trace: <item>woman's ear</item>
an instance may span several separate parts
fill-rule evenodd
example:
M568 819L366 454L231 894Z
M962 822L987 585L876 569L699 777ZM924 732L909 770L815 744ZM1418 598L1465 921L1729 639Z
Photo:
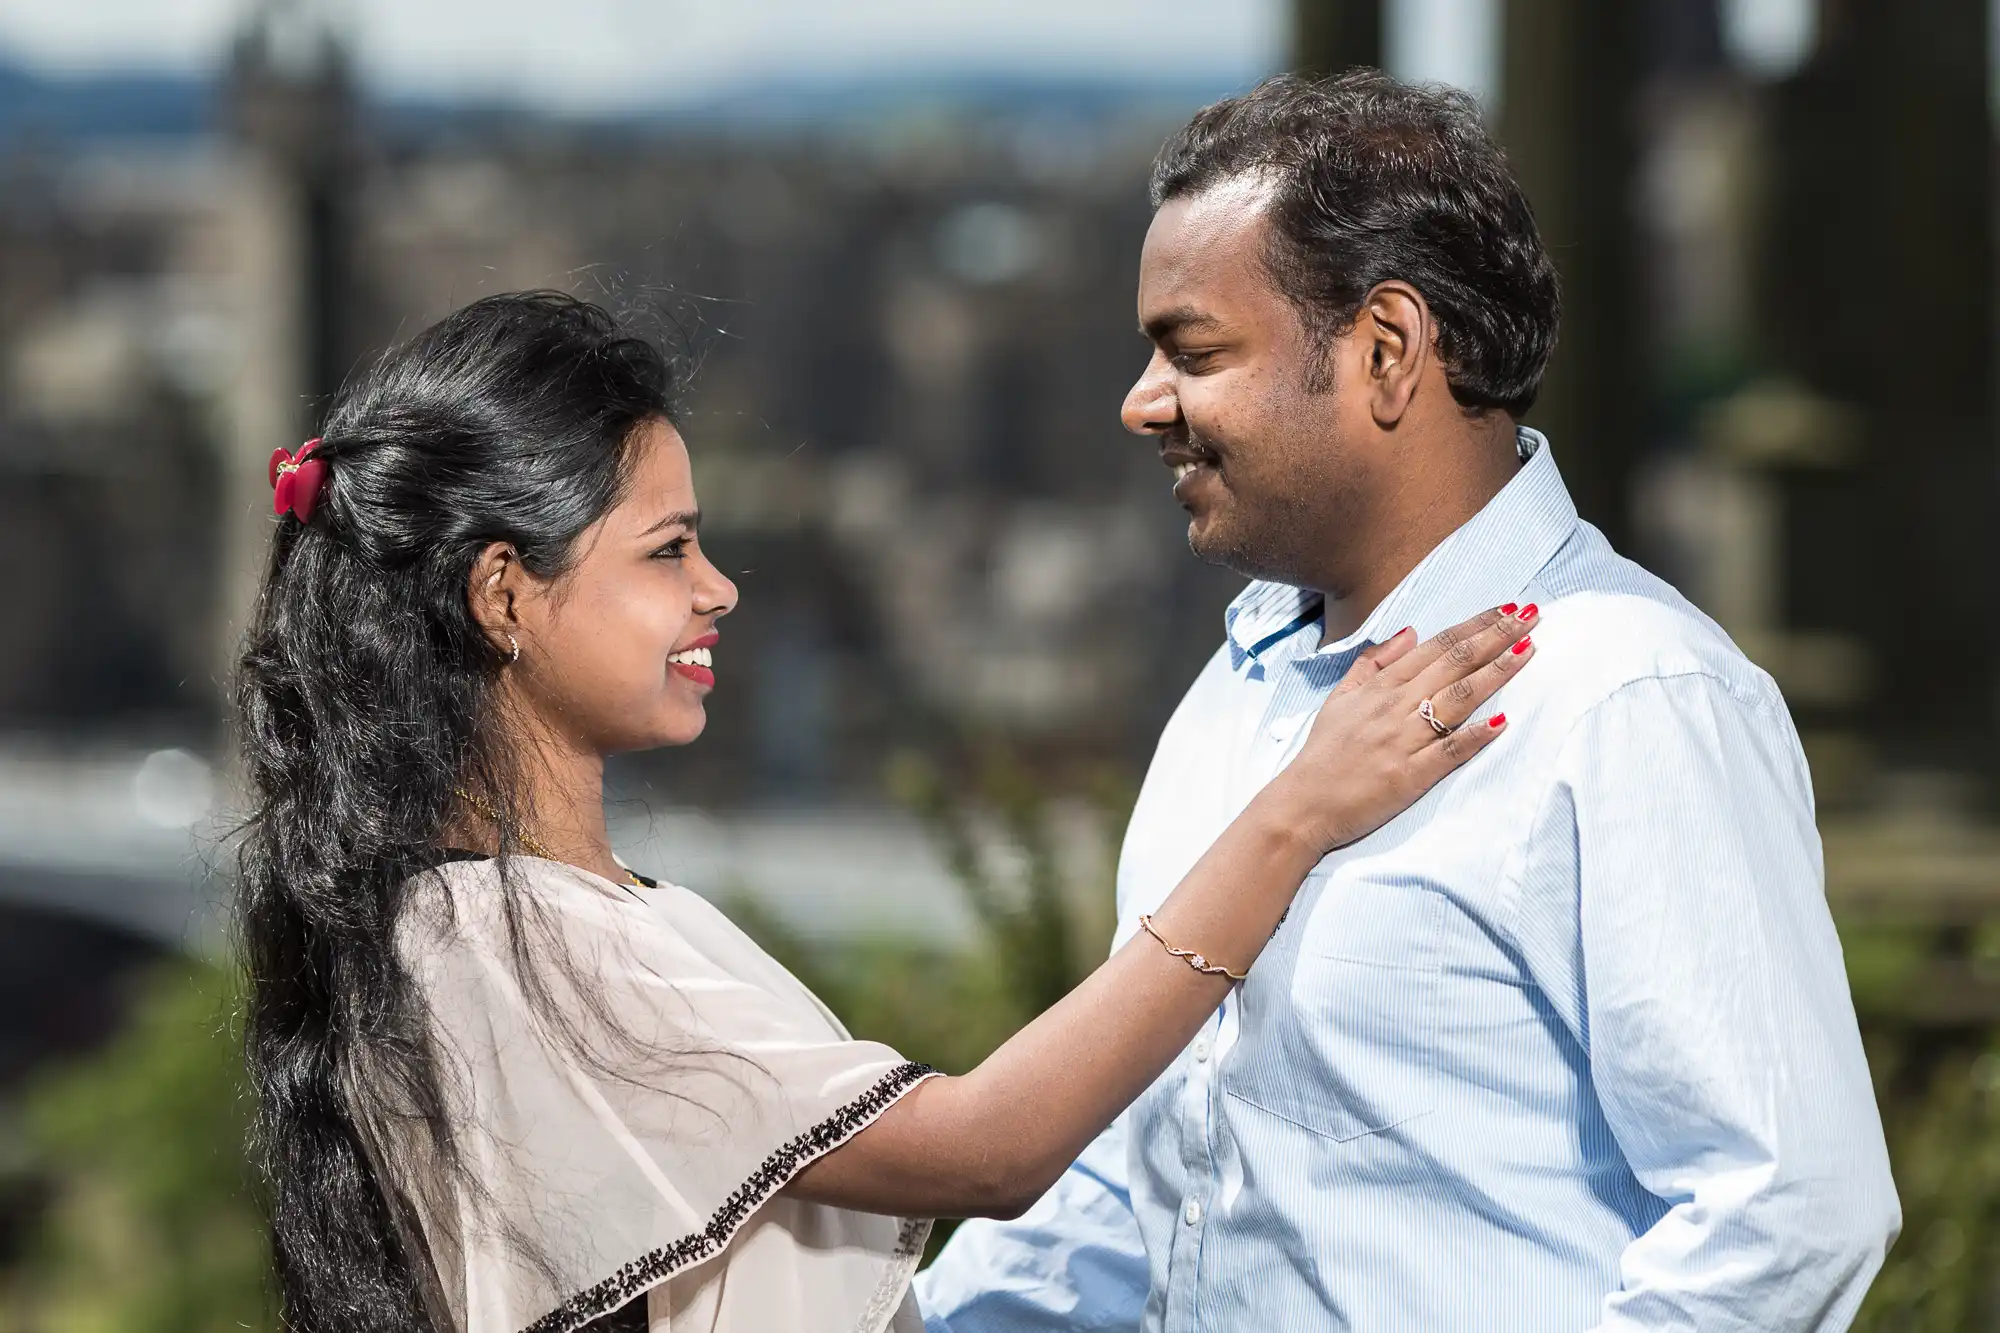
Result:
M503 657L514 657L520 627L516 602L525 589L523 583L525 576L517 551L510 543L494 542L483 548L473 563L467 587L468 604L471 614L496 652Z

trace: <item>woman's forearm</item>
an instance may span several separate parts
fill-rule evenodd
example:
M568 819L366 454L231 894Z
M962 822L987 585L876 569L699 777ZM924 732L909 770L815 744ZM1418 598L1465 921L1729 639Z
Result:
M788 1189L794 1196L861 1210L924 1216L1015 1215L1043 1193L1091 1139L1170 1064L1228 992L1228 980L1198 972L1144 933L1134 938L1060 1001L963 1077L930 1080L907 1095L868 1129L803 1171ZM1161 936L1240 972L1247 967L1273 932L1320 851L1297 833L1276 792L1232 823L1153 917Z
M869 1211L933 1216L1016 1215L1044 1192L1091 1139L1163 1072L1228 991L1226 979L1204 974L1146 935L1132 940L1070 994L962 1079L933 1079L912 1090L874 1124L800 1173L788 1189L798 1197ZM1504 715L1470 726L1471 714L1533 655L1526 634L1537 613L1532 605L1518 614L1491 610L1418 646L1407 629L1363 653L1320 710L1299 754L1221 835L1154 916L1161 938L1241 972L1255 960L1319 856L1380 826L1503 731Z

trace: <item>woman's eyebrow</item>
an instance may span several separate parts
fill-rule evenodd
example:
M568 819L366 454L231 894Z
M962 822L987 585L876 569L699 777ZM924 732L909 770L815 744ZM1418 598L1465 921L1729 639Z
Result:
M702 512L698 509L673 511L669 513L647 529L640 535L647 536L677 525L686 527L692 532L698 531Z

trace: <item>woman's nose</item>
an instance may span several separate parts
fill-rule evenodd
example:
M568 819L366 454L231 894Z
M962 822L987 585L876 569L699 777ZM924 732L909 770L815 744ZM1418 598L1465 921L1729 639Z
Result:
M734 609L739 599L738 589L732 581L704 557L703 577L697 583L694 608L698 614L710 615L718 618Z
M1178 419L1178 405L1165 357L1156 353L1138 380L1127 393L1121 409L1121 418L1126 430L1136 434L1159 434L1171 429Z

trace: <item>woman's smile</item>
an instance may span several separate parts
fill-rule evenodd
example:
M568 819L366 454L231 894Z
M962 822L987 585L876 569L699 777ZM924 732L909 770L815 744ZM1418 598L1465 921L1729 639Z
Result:
M715 684L711 649L719 642L719 632L711 631L668 657L667 661L672 670L705 689L712 689Z

